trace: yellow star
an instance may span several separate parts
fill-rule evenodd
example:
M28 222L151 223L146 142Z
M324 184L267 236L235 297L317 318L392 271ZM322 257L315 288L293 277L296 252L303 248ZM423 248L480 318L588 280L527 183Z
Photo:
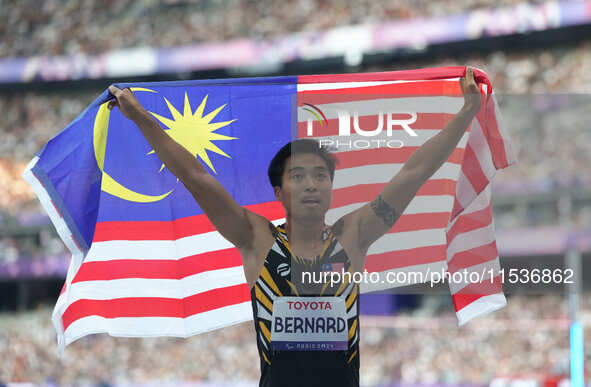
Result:
M235 121L236 119L228 121L211 123L212 119L227 105L225 104L221 106L204 116L203 115L208 96L204 97L196 111L192 114L192 109L186 92L185 91L184 108L183 114L179 113L173 105L165 98L167 104L172 115L173 119L166 118L155 113L149 112L169 129L164 131L173 139L194 155L199 158L204 162L217 174L217 173L206 151L208 150L224 156L230 158L227 154L211 142L217 140L233 140L238 138L223 135L215 132L218 129L226 126ZM165 166L163 163L159 171L163 170ZM155 153L152 149L148 154Z

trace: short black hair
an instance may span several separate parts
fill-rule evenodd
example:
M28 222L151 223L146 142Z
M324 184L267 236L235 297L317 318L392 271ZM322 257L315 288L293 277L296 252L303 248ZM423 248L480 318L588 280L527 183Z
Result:
M282 147L275 155L271 161L268 170L269 179L272 187L282 187L282 177L285 170L285 164L287 159L293 154L310 153L315 154L322 158L326 163L328 167L331 181L334 179L335 167L338 161L335 156L330 153L324 148L320 144L317 140L311 139L299 139L290 142Z

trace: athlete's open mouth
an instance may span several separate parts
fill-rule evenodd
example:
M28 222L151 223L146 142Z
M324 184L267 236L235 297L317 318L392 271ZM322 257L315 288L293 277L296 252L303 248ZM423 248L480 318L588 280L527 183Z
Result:
M301 203L313 205L318 204L320 204L320 199L318 198L304 198Z

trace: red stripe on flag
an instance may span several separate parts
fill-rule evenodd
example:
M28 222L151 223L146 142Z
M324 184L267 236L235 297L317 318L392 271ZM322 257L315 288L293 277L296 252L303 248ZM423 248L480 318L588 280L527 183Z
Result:
M433 246L419 247L410 249L386 252L384 253L367 255L365 267L368 272L379 272L404 267L444 261L446 254L446 245L437 245Z
M450 214L449 212L436 212L432 213L403 214L396 222L392 229L388 232L391 233L413 231L429 229L445 228L448 222Z
M405 163L413 152L420 147L414 147L408 146L401 148L390 148L386 147L375 149L371 149L334 153L338 161L336 168L338 170L362 166L380 164ZM456 148L447 160L448 163L461 164L464 153L464 149L460 148Z
M489 243L467 250L456 253L448 263L448 271L451 273L496 259L498 256L498 252L496 242L494 241Z
M64 331L72 323L79 319L90 316L99 316L107 318L132 317L166 317L185 318L193 315L227 306L250 301L250 293L246 283L238 285L214 289L181 299L148 297L135 297L104 300L95 300L83 299L72 303L66 310L62 316Z
M85 262L81 266L72 283L97 280L111 280L129 278L172 279L178 280L193 275L213 270L223 269L242 265L241 255L236 248L230 248L191 256L176 260L155 260L115 259L104 261Z
M451 296L457 313L466 306L485 296L501 293L503 290L500 276L493 277L492 284L490 278L487 279L479 283L471 283L455 294Z
M119 221L99 222L96 226L93 242L99 242L113 240L174 240L189 236L208 232L215 231L215 228L204 213L199 215L178 219L171 221ZM271 220L281 218L285 216L283 207L280 202L275 201L254 205L244 206L248 209Z
M477 118L485 136L491 150L494 165L496 169L501 169L508 166L508 161L504 141L499 129L497 118L495 112L494 99L490 94L477 114L476 118Z
M492 220L492 210L490 206L488 206L485 208L471 213L463 214L457 220L454 224L447 232L447 239L449 244L457 235L467 232L475 230L481 228L486 227L490 225Z
M464 156L464 160L462 164L462 170L464 174L473 187L477 195L488 185L489 181L482 169L475 153L469 143L468 143L465 149Z
M462 205L459 202L456 195L456 197L454 200L454 202L451 214L450 222L454 220L464 209Z
M387 183L378 183L374 184L361 184L333 190L333 199L331 204L331 208L336 208L347 205L360 202L362 198L366 201L371 201L381 193ZM424 183L417 192L416 196L437 195L454 195L456 183L453 179L431 179Z
M447 125L454 115L445 113L417 113L417 120L408 126L414 130L441 130ZM323 122L313 121L312 135L315 137L330 136L335 136L339 134L339 118L328 119L326 126ZM372 130L377 128L379 116L376 114L359 117L359 128L366 130ZM307 120L298 122L298 134L299 138L309 137L307 132L308 124ZM392 114L391 117L396 120L407 120L411 118L410 114L401 113L399 114ZM394 125L392 129L395 134L404 130L401 125ZM354 129L351 125L351 134L355 133ZM346 137L341 137L340 140L346 140ZM384 127L386 127L386 119L384 119ZM386 133L385 128L383 133Z
M169 221L119 221L99 222L96 226L93 242L98 242L114 240L175 240L192 235L214 231L215 229L205 214L193 216Z

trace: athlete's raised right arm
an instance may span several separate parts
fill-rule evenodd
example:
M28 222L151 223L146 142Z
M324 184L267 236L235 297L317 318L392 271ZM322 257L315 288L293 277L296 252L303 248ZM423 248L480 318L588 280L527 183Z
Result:
M268 233L268 220L240 206L217 180L207 172L201 163L189 152L165 133L156 120L138 101L131 90L127 89L122 90L114 86L110 86L109 91L116 98L107 105L110 110L117 105L122 113L137 125L151 146L164 164L185 186L191 193L217 230L227 239L242 251L250 250L258 234L263 230Z

